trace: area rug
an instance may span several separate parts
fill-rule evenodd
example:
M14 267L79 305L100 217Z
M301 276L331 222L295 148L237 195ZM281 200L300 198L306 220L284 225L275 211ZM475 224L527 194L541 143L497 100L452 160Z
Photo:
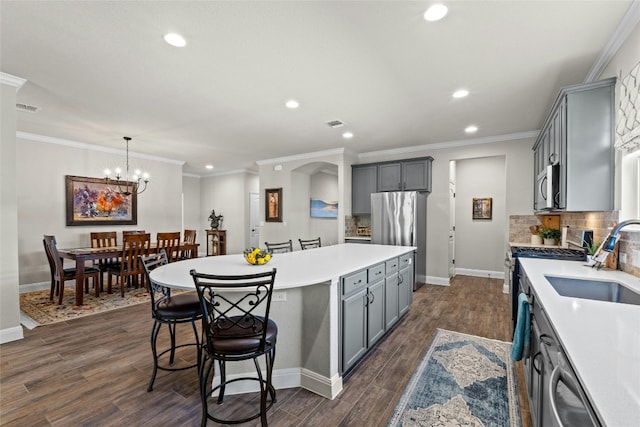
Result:
M407 386L389 421L388 426L503 426L517 427L521 426L518 398L513 364L510 358L511 343L504 342L445 330L438 329L431 345Z
M20 294L20 310L40 325L56 323L120 308L143 303L150 301L149 293L143 288L127 288L123 299L118 288L111 294L102 291L97 299L93 290L84 294L82 306L75 306L75 286L65 287L62 305L58 305L58 299L55 295L53 301L49 300L49 289Z

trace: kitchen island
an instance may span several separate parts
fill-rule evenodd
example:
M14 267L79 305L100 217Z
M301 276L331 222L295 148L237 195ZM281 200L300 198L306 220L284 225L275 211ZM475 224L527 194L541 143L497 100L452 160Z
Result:
M417 248L380 245L341 244L306 250L274 255L269 263L261 266L249 265L241 254L193 259L172 263L154 270L151 274L152 280L171 288L195 289L193 280L189 273L191 269L204 273L224 275L248 274L277 268L274 286L271 316L279 328L273 382L276 388L302 387L332 400L342 389L341 347L341 280L356 273L366 276L370 267L388 263L413 253ZM254 369L250 364L237 363L229 366L229 376L246 374ZM238 388L229 392L245 392L254 390Z
M640 294L640 279L620 271L598 270L585 266L583 262L521 258L520 262L538 300L549 320L589 401L602 425L615 426L626 426L637 425L640 418L640 305L629 304L562 296L553 288L546 276L611 281L618 281L635 292Z

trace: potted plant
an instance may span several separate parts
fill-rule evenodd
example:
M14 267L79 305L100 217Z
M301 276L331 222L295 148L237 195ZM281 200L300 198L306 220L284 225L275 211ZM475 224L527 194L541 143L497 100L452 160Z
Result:
M543 240L545 245L556 245L557 241L561 236L561 232L557 229L553 229L545 227L540 227L539 233Z

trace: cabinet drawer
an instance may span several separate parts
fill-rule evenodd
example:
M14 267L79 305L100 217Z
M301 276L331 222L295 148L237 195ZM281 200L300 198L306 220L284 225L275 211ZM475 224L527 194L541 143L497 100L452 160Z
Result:
M368 268L368 279L369 283L373 283L373 282L378 280L384 278L385 274L385 263L381 263Z
M342 290L342 295L346 295L362 287L366 287L367 283L367 271L363 270L356 273L351 274L347 276L343 277Z
M414 253L409 253L401 256L400 256L399 260L400 266L399 268L405 268L412 264L413 254Z
M397 272L399 268L399 259L397 258L393 258L393 259L386 261L386 274L388 275L394 272Z

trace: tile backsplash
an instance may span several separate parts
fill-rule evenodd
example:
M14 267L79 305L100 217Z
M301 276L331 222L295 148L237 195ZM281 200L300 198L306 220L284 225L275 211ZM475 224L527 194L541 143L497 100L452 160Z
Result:
M572 228L587 229L594 230L594 242L599 244L605 239L613 224L618 222L619 215L617 211L603 212L560 213L560 227L568 226ZM640 231L632 230L621 230L619 240L619 269L640 278ZM541 225L541 218L537 215L511 215L509 219L509 242L522 243L530 243L531 237L530 226Z

